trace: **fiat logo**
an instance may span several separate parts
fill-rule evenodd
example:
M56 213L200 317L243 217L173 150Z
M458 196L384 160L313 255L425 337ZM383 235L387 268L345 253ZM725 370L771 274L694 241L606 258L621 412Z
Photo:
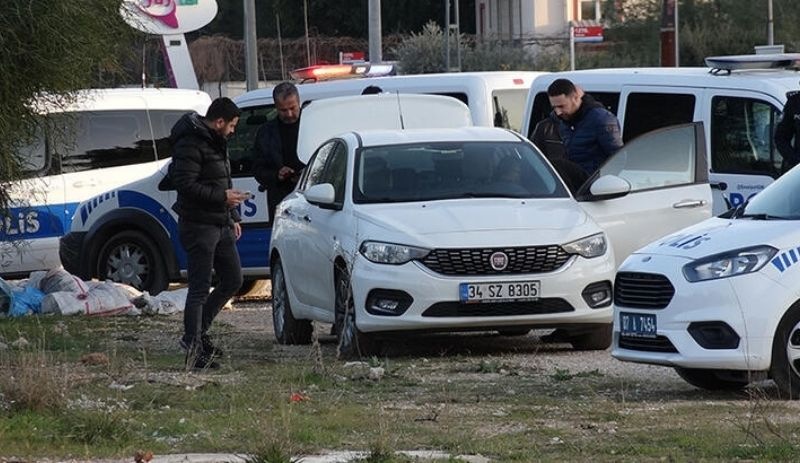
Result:
M494 252L490 257L490 264L492 268L497 271L501 271L505 269L508 265L508 256L503 252Z

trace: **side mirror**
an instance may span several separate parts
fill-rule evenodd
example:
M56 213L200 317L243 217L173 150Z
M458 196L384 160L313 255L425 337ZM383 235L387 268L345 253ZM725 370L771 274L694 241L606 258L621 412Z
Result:
M317 184L312 186L305 191L304 196L308 202L324 208L335 208L335 191L333 185L329 183L325 183L323 184Z
M631 190L631 186L629 182L615 175L604 175L596 180L592 183L589 190L591 194L592 200L607 200L622 197L628 194Z

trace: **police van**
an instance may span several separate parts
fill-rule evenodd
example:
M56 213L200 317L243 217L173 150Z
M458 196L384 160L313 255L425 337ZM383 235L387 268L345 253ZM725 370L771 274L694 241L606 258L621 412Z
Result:
M621 125L623 141L627 142L644 133L665 126L700 121L704 123L711 185L714 190L714 213L718 214L743 203L783 173L786 168L773 140L773 135L789 93L800 89L800 73L785 68L797 65L800 54L755 55L706 58L707 68L630 68L585 70L553 73L537 77L528 95L522 133L532 139L536 124L547 116L551 110L546 88L557 78L568 78L617 115Z
M0 228L0 275L7 278L27 276L31 271L48 269L59 266L59 238L70 229L72 219L79 203L137 178L150 175L158 169L158 160L170 157L167 137L172 126L182 114L190 110L205 112L211 99L205 92L171 89L97 89L76 92L65 106L42 107L38 110L43 118L41 129L32 142L18 152L23 166L22 179L4 185L12 201Z
M112 279L155 293L165 288L169 282L185 277L186 257L177 237L177 215L170 209L175 200L175 191L158 191L157 185L166 172L166 162L162 162L158 173L106 191L76 208L71 231L62 241L60 254L66 269L84 278L98 277ZM529 72L484 72L471 73L368 77L317 82L298 85L301 102L305 104L314 100L340 96L359 95L367 86L378 86L383 92L396 93L438 94L459 99L469 106L474 125L505 127L520 131L526 96L533 80L543 73ZM237 243L246 282L269 276L268 250L271 231L268 215L266 194L259 192L252 170L254 158L252 149L256 132L261 125L277 116L272 99L272 88L263 88L246 93L235 100L243 112L235 133L228 144L234 188L251 192L251 197L240 206L243 234ZM315 74L329 73L329 68L307 68L308 75L295 77L303 79L313 79Z

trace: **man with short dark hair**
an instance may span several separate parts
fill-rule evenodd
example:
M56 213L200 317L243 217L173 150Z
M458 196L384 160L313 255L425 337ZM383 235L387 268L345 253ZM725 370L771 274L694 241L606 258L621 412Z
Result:
M224 305L238 290L242 283L241 264L235 244L241 235L240 217L236 207L248 198L245 192L233 189L226 140L234 133L241 111L229 98L214 99L203 118L194 112L183 115L172 129L170 137L173 146L172 165L169 173L178 198L172 209L179 215L178 231L181 243L187 254L188 290L184 312L184 334L179 343L186 351L186 367L200 369L220 367L214 358L222 355L222 351L212 343L207 333L214 319ZM209 294L213 270L220 281Z
M549 100L555 114L559 120L559 131L569 160L578 164L590 175L609 157L623 146L619 122L614 114L609 111L601 104L573 84L570 80L561 78L554 81L547 89Z
M267 196L270 222L274 221L274 212L276 207L284 197L294 190L299 178L299 173L306 165L298 159L297 145L301 108L298 90L295 85L289 82L282 82L273 89L273 99L277 113L277 118L264 124L257 132L253 149L254 161L254 177L267 192Z
M785 173L800 162L800 92L794 92L787 95L787 100L782 115L777 124L774 134L774 142L782 158L781 173Z

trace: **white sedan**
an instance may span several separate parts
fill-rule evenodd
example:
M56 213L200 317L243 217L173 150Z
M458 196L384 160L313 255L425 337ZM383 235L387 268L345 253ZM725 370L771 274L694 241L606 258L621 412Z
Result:
M380 334L395 332L472 330L495 330L505 334L525 334L531 327L562 328L575 349L606 349L611 343L612 284L618 260L650 240L710 216L710 197L700 125L692 124L664 129L629 143L594 176L576 201L546 159L532 144L514 132L492 128L407 129L411 119L429 114L425 100L394 102L395 96L378 96L348 105L348 99L317 101L304 110L300 134L320 140L296 189L277 208L270 249L275 336L280 343L310 343L312 321L333 322L343 356L367 355L377 349ZM357 130L336 135L328 124L373 127L388 112L405 130Z
M616 282L613 356L621 360L671 366L690 384L706 389L741 389L754 379L773 378L784 396L795 399L800 397L800 262L800 194L800 170L794 169L754 197L744 205L717 218L713 218L653 243L631 255L621 267Z

